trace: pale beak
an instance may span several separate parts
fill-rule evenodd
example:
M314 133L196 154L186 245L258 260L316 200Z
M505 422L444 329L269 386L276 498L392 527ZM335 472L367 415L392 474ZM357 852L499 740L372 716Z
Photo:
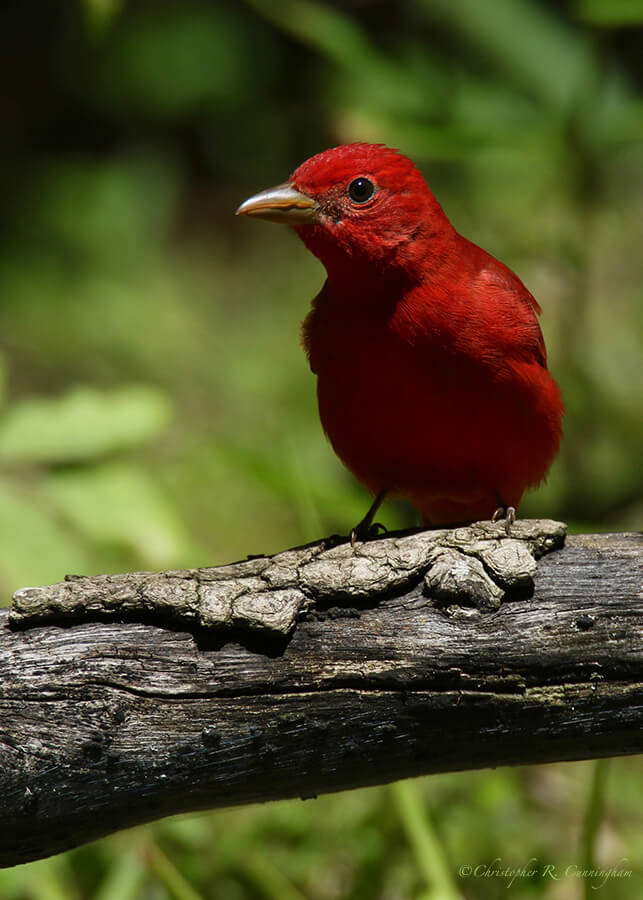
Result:
M281 224L296 226L308 224L314 224L318 221L319 205L315 200L297 190L292 183L288 182L258 193L243 202L236 211L236 215L245 215Z

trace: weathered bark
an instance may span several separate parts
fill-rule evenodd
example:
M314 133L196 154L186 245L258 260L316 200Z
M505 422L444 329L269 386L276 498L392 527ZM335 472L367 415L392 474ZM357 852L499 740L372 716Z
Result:
M643 750L643 601L641 597L641 535L578 535L538 562L533 595L529 591L533 559L563 541L557 523L517 523L513 542L505 542L500 525L426 533L324 549L319 545L216 569L71 580L62 585L18 592L13 613L0 613L0 864L6 866L49 855L128 826L183 811L341 790L431 772L634 753ZM295 615L281 613L294 604Z

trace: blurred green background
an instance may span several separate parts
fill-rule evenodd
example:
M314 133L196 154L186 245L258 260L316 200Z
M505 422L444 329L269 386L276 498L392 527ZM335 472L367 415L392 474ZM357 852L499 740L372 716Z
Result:
M564 446L546 485L526 500L520 512L566 519L578 532L640 528L643 494L640 338L643 322L643 3L638 0L402 0L199 2L195 0L5 0L0 15L0 585L4 602L17 587L59 580L66 574L221 563L253 553L268 553L352 526L369 501L334 457L317 422L314 383L299 345L299 324L324 277L320 266L289 231L233 218L235 208L248 194L281 181L305 158L331 145L369 139L399 147L419 164L457 229L513 267L540 301L552 372L561 384L567 407ZM42 863L0 873L0 898L221 898L433 900L505 896L562 900L597 894L580 878L460 879L459 866L484 862L578 864L593 857L605 866L627 858L635 869L643 857L639 763L621 758L608 769L588 763L440 776L406 785L186 818L135 831ZM643 897L635 875L602 886L601 898ZM390 527L412 524L412 512L389 503L381 516Z

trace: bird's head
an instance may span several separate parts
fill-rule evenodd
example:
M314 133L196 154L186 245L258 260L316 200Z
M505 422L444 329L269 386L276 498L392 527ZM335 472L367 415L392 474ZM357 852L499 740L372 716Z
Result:
M307 247L322 261L331 277L335 274L344 277L348 271L371 269L375 277L380 277L382 272L413 268L418 258L426 256L429 245L453 230L451 226L420 172L409 159L398 152L382 145L356 143L327 150L307 160L294 171L288 182L254 195L240 206L236 213L293 226Z

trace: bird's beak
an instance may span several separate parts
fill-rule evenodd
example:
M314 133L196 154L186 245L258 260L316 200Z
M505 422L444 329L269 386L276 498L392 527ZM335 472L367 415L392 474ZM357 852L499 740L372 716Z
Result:
M291 181L256 194L243 202L236 211L236 215L245 215L281 224L296 226L317 223L319 214L319 205L315 200L297 190Z

